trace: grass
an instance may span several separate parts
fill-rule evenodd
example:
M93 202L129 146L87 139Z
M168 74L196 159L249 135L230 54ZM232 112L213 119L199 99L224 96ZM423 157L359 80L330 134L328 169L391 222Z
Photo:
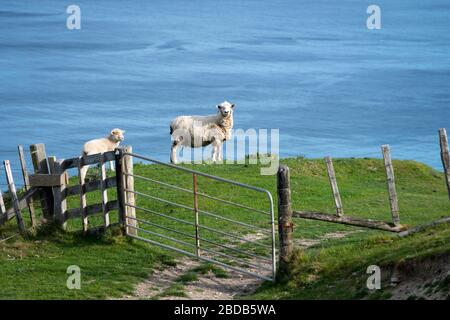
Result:
M25 240L19 238L2 243L0 247L0 264L2 271L0 279L0 299L104 299L110 297L119 297L125 294L130 294L133 290L133 284L143 280L160 264L170 264L173 258L162 251L143 243L132 240L111 232L101 236L84 237L79 233L67 233L56 230L50 230L46 228L38 230L37 234ZM68 277L67 268L72 265L78 265L81 270L81 290L70 290L65 286Z
M287 272L278 284L267 283L259 289L257 293L250 298L257 299L359 299L363 298L374 299L384 299L390 297L390 277L393 266L400 263L415 262L431 257L450 254L448 244L450 240L450 228L446 225L405 238L399 238L387 235L372 236L366 239L340 239L331 244L319 246L309 250L296 250ZM382 279L381 290L372 291L367 289L366 282L369 275L365 273L369 265L376 265L380 267ZM438 286L444 286L446 279Z
M156 266L174 263L175 254L145 243L110 234L100 237L83 237L75 231L81 229L81 220L71 220L68 225L69 232L54 231L49 234L42 230L28 239L17 237L0 243L0 298L15 299L100 299L130 294L134 285L149 275ZM266 284L255 294L254 298L357 298L367 294L361 287L368 264L389 264L399 259L437 253L445 247L449 231L444 227L431 234L425 233L403 239L396 239L389 234L377 231L357 232L343 239L330 239L306 251L297 251L287 278L276 285ZM443 174L417 161L394 161L401 220L404 225L412 226L437 219L448 214L450 208ZM383 161L378 159L333 159L346 215L391 221ZM334 206L324 162L318 159L306 159L299 157L280 161L290 166L293 208L297 210L309 210L334 213ZM260 176L260 165L236 164L232 165L186 165L186 167L267 189L271 192L276 202L276 176ZM267 211L267 201L265 195L198 177L198 191ZM200 197L200 209L268 229L269 217ZM354 227L309 220L295 219L294 239L319 239L332 232L361 230ZM135 164L136 174L188 189L192 189L192 175L184 173L174 174L173 170L157 165ZM192 206L192 195L181 191L171 191L167 187L136 178L135 189L140 192L156 196L188 206ZM185 236L151 226L140 225L150 231L172 236L192 244L193 227L146 212L138 211L137 217L184 232ZM137 205L190 222L195 222L192 212L138 195ZM252 232L248 228L231 224L206 215L200 215L201 224L243 236ZM70 290L66 289L67 267L74 264L80 266L82 274L82 290ZM180 294L184 282L189 281L198 273L211 271L220 277L227 274L219 268L202 266L205 270L195 270L174 285L175 294ZM14 219L0 228L0 238L4 238L16 229ZM226 243L223 236L202 229L202 236L219 243ZM193 247L174 243L156 236L146 235L150 239L172 244L186 251L195 252ZM88 204L99 203L100 192L88 194ZM79 207L79 197L71 197L68 202L68 208ZM102 225L102 216L90 218L90 226ZM246 246L256 254L270 254L257 246ZM218 250L217 246L203 242L202 247ZM117 212L110 212L111 222L117 221ZM239 241L227 241L230 245L244 247ZM110 190L109 199L116 198L115 190ZM93 169L91 175L99 174ZM264 239L259 242L269 243Z

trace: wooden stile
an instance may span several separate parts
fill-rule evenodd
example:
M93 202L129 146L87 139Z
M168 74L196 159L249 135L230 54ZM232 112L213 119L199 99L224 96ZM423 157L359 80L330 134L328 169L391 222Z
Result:
M64 185L66 180L64 175L54 174L34 174L29 176L30 186L33 187L45 187L49 188L58 187L62 185ZM49 163L52 161L56 161L53 156L53 158L49 158ZM54 169L53 168L52 164L49 164L51 168L52 171Z
M441 128L440 130L439 128L439 137L440 143L441 159L443 166L445 177L448 194L450 200L450 156L448 144L448 139L447 135L446 130L445 128Z
M86 216L89 217L95 215L99 213L103 213L103 208L101 203L96 204L88 205L87 205L84 210ZM82 216L82 212L81 208L73 208L66 210L66 211L64 215L65 216L65 220L81 218ZM114 200L113 201L109 201L106 205L107 209L107 211L111 212L111 211L119 209L118 201Z
M21 166L22 176L23 174L24 187L26 191L30 190L30 185L28 171L25 158L23 146L19 144L18 149L19 157ZM35 227L36 225L35 210L32 198L31 198L27 200L29 212L30 214L30 219L32 227Z
M389 195L390 205L392 217L393 222L395 226L399 226L400 222L398 202L395 184L395 180L394 171L391 158L389 145L383 145L382 148L383 157L386 171L387 182Z
M79 195L81 191L80 192L81 188L78 184L73 186L68 186L65 189L63 193L63 198L66 198L70 196ZM85 193L101 190L101 181L99 180L95 180L97 181L93 181L85 182ZM105 181L105 187L109 189L110 188L115 188L116 186L116 178L114 177L108 177Z
M326 156L325 159L329 180L332 190L334 200L336 208L336 212L337 216L341 217L344 213L344 212L340 195L335 174L334 168L332 160L330 156Z
M18 198L17 195L13 177L11 169L10 162L7 160L5 160L4 163L6 177L9 190L11 196L11 200L15 213L16 218L20 233L24 235L25 233L26 235L26 230L22 216Z
M107 152L102 155L103 154L97 154L85 156L81 158L79 158L81 157L66 159L64 160L62 169L65 171L66 170L73 168L78 168L80 160L81 159L82 159L83 163L84 166L97 164L99 163L101 158L103 157L104 158L104 162L115 161L115 152L111 151L113 152Z

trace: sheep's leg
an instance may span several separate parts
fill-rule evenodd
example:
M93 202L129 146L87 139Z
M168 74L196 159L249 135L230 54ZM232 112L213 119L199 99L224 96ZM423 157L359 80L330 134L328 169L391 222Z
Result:
M212 156L212 160L213 162L220 161L221 159L220 153L221 143L216 139L215 138L212 144L212 150L213 148Z
M214 143L212 146L212 162L216 163L214 162L216 162L217 148L216 144Z
M110 170L113 172L115 172L115 162L114 161L110 161Z
M181 142L181 141L176 140L174 141L173 141L171 149L171 160L170 158L171 163L176 164L178 163L177 156L177 150Z
M219 162L223 161L223 144L221 143L219 144L218 145L218 161L221 161Z

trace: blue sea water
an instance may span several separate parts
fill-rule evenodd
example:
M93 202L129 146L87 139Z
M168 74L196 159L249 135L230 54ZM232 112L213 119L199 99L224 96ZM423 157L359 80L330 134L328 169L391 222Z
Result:
M235 128L280 128L280 156L304 155L314 157L380 156L380 144L391 144L393 158L414 159L440 169L437 129L450 126L450 3L446 0L424 1L375 1L381 8L382 30L370 30L366 28L367 8L373 1L276 0L216 1L212 0L92 1L10 1L0 0L0 160L14 158L17 144L45 143L49 154L62 158L77 156L84 141L103 136L114 127L126 129L127 143L133 145L136 152L168 161L170 148L169 121L179 114L208 114L216 112L215 105L225 99L236 103ZM66 7L75 3L81 7L81 30L68 30Z

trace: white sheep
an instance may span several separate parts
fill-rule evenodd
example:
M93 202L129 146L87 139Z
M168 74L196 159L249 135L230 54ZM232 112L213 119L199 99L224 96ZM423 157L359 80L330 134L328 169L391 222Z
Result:
M118 148L120 144L124 139L124 135L125 131L117 128L112 130L108 136L104 138L96 139L89 141L84 144L82 152L82 156L87 156L102 153L113 151ZM81 170L80 174L84 182L89 166L85 166Z
M217 105L218 111L216 115L202 116L180 116L174 119L170 126L170 133L172 137L171 158L171 163L177 163L177 150L179 146L184 146L194 148L207 146L211 144L213 148L212 161L222 161L222 145L225 140L231 139L233 124L233 118L234 104L225 101Z

